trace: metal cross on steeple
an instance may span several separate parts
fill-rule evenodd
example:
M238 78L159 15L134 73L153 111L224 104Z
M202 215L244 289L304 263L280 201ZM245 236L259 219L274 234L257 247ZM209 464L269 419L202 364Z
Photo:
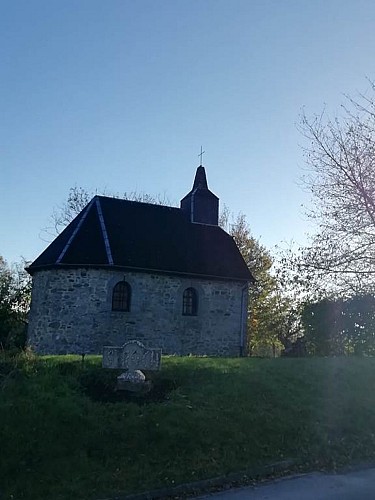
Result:
M201 167L203 162L202 161L203 153L204 155L205 151L204 152L201 145L201 151L199 155L197 156L200 157L200 163Z

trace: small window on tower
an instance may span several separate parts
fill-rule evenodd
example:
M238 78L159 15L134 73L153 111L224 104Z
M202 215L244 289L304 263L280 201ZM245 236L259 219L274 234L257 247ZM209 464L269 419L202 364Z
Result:
M193 316L197 315L198 307L198 299L196 289L190 287L186 289L185 290L183 294L183 309L182 314L185 315L189 316Z
M112 300L112 311L130 311L131 288L129 284L124 281L120 281L115 285L113 289Z

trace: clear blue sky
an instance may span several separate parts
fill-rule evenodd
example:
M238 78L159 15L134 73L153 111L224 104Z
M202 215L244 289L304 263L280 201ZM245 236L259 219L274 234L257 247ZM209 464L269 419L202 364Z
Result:
M40 234L54 208L65 200L71 186L120 192L136 190L156 195L160 192L176 203L190 190L202 144L209 186L232 211L245 213L254 235L269 247L283 240L303 241L307 226L301 207L307 196L297 184L304 161L300 147L303 140L296 128L302 107L309 113L320 112L326 102L331 113L337 111L344 92L354 94L367 88L366 77L374 78L375 20L375 2L368 0L345 1L341 0L108 0L2 0L0 8L0 253L10 262L24 258L33 259L47 246Z

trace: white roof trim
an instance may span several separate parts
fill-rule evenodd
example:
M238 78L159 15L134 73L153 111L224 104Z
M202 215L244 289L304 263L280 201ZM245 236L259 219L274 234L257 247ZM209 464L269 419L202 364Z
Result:
M63 249L56 261L56 264L60 264L60 263L70 246L72 242L77 234L85 219L93 203L95 198L93 198L89 204L88 204L77 225L71 236L66 244Z
M101 228L104 242L107 255L108 262L111 266L112 265L114 264L112 255L108 236L102 211L99 198L97 198L96 201L96 206L100 223Z

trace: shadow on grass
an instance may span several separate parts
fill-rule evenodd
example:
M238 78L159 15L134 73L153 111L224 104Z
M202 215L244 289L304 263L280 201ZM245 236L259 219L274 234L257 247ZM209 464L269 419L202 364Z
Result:
M178 386L176 380L167 378L160 376L154 376L152 382L152 387L150 391L145 393L141 392L140 393L122 390L117 390L116 385L116 379L119 374L118 371L99 369L82 372L79 378L83 391L92 401L102 403L123 403L129 402L141 405L166 401L169 399L171 391L176 390Z

